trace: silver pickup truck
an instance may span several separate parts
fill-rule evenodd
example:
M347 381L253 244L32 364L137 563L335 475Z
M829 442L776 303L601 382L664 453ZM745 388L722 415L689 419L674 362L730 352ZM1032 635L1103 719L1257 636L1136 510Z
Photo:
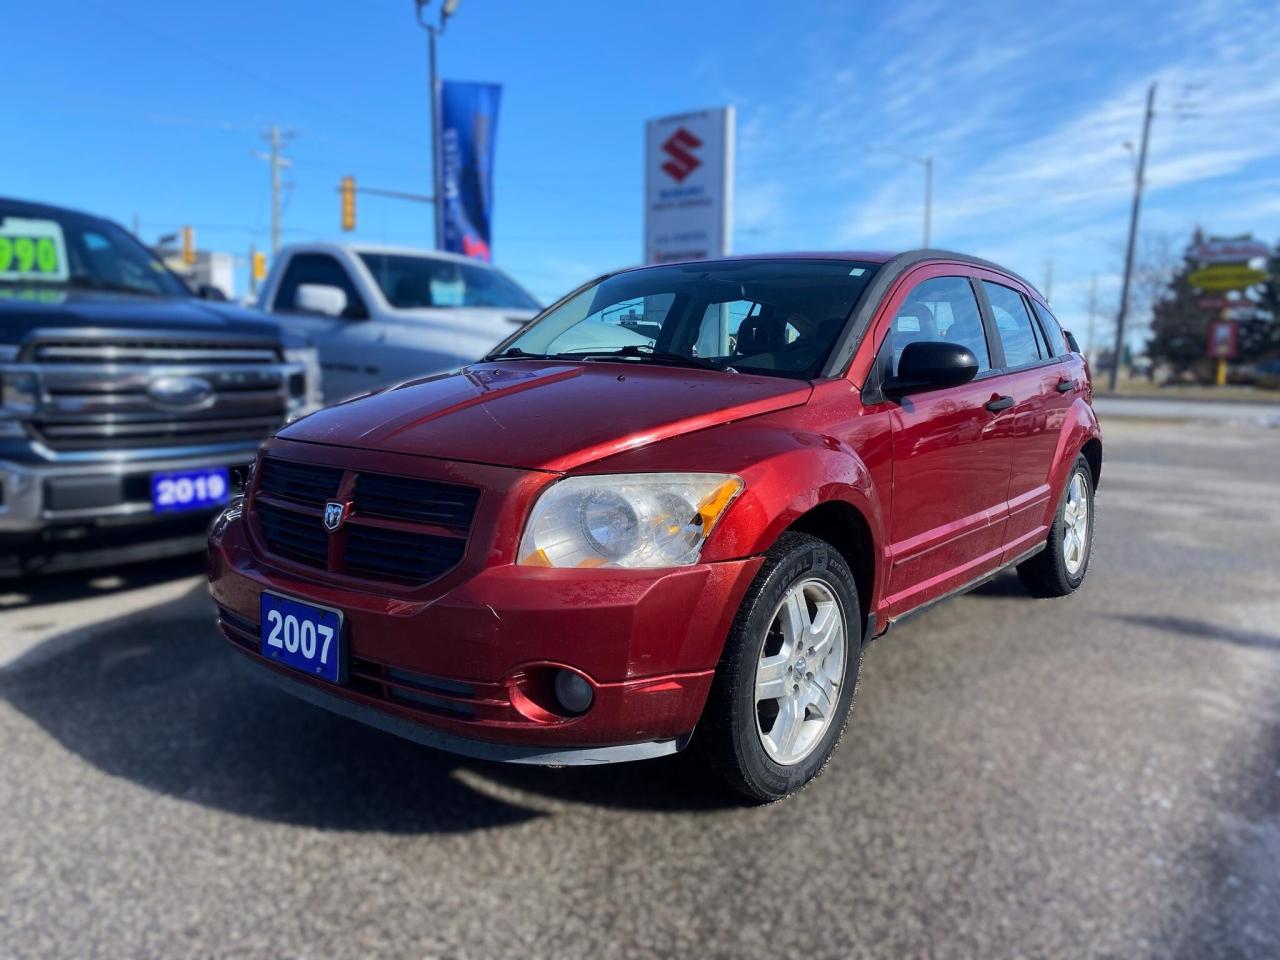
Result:
M357 394L474 362L540 312L540 304L505 273L487 264L450 253L361 245L318 243L285 247L277 256L259 298L259 306L282 322L288 329L316 344L322 364L325 401L338 402Z
M196 297L139 242L112 222L58 207L0 199L0 575L87 567L200 550L210 518L232 497L260 443L285 422L319 405L318 361L314 350L258 312Z

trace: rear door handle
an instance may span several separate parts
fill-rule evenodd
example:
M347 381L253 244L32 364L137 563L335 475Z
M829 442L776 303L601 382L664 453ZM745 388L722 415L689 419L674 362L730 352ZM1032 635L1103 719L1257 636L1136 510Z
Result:
M985 404L985 408L992 413L997 413L1010 408L1014 405L1014 397L1006 395L1004 396L995 396Z
M1073 379L1060 379L1056 386L1057 393L1066 393L1075 390L1078 385L1078 381Z

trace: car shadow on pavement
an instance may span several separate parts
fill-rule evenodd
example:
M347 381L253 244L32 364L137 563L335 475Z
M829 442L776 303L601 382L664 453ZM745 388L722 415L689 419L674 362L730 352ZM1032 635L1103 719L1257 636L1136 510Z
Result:
M0 672L0 696L68 749L101 770L163 794L232 813L315 828L409 833L462 831L515 824L543 815L537 803L510 802L470 786L453 773L464 766L488 781L531 794L631 809L690 810L731 803L705 785L705 775L684 757L604 767L561 769L510 766L462 759L413 744L334 715L245 678L232 663L237 654L217 634L202 581L184 595L140 616L97 625L89 638L76 643L55 635L48 642L59 646L56 653Z
M33 575L0 580L0 611L28 609L98 597L126 590L139 589L203 573L207 564L203 552L190 555L121 566L108 571L80 571Z
M1161 632L1226 643L1238 646L1280 650L1280 635L1270 634L1234 627L1227 624L1166 615L1116 614L1107 618Z
M1025 599L1030 595L1013 571L1006 571L968 592L970 596L992 598L1018 598Z

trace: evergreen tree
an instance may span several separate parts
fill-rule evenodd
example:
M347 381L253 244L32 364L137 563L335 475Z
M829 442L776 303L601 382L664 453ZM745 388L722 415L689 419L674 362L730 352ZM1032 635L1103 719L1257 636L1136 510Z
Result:
M1189 246L1181 264L1174 273L1162 296L1154 304L1152 312L1152 335L1148 343L1148 352L1153 362L1167 364L1175 375L1194 371L1205 358L1210 315L1196 304L1205 295L1189 286L1188 277L1199 266L1190 256Z

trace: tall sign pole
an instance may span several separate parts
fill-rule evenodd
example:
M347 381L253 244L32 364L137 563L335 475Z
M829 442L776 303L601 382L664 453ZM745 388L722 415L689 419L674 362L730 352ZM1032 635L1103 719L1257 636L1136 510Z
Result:
M441 169L439 107L439 83L437 73L437 55L436 48L437 34L443 34L448 20L458 8L460 0L441 0L439 24L431 23L426 11L432 0L414 0L417 19L428 35L429 98L430 102L432 196L434 200L435 213L434 222L434 245L437 250L443 247L443 223L441 197Z
M1113 360L1109 378L1109 386L1112 393L1117 389L1119 369L1123 357L1125 326L1134 260L1136 239L1144 181L1146 159L1157 85L1154 81L1149 87L1136 172L1125 264L1117 321Z
M441 249L443 228L441 213L441 173L439 133L439 106L436 47L436 29L428 24L429 68L429 84L432 166L432 195L436 200L434 207L434 248Z

